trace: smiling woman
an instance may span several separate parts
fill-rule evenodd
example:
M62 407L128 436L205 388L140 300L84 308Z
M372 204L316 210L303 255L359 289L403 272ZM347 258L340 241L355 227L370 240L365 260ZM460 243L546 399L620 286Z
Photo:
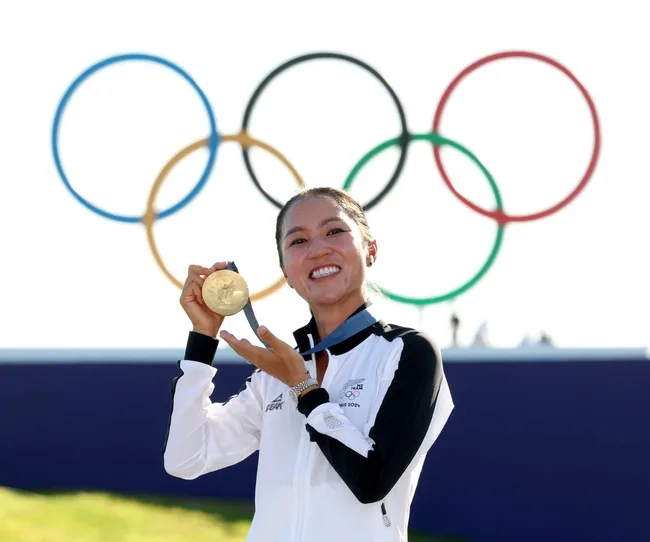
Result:
M280 267L289 286L308 304L313 318L294 333L297 349L277 338L263 325L257 331L269 348L260 348L221 329L225 317L210 310L202 299L202 284L213 272L226 268L226 261L209 267L191 266L179 301L192 323L184 358L179 364L182 374L172 382L173 405L164 454L165 470L173 476L189 480L236 463L259 450L255 513L248 541L323 541L338 538L341 532L363 533L362 540L405 542L410 504L426 455L446 423L454 407L442 366L441 352L431 337L417 330L389 323L375 315L367 294L366 270L377 261L378 247L361 206L344 191L333 188L305 189L284 204L277 218L276 239ZM211 366L218 344L217 334L239 354L257 367L238 393L223 404L210 401L216 369ZM332 343L332 336L367 314L369 325Z

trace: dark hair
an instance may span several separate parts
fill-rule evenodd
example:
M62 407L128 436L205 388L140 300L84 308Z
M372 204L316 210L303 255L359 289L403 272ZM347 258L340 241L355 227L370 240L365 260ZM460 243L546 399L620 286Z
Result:
M279 212L276 223L276 243L280 264L283 265L281 242L282 228L285 216L292 205L310 198L319 197L326 197L331 199L357 224L366 243L370 244L373 240L365 213L360 204L345 191L337 188L329 187L316 187L303 189L286 202Z

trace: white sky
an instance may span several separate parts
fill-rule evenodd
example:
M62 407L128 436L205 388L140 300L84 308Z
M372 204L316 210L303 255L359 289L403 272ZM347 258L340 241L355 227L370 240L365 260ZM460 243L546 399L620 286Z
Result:
M143 226L106 220L82 207L65 188L54 167L50 144L54 112L68 85L89 66L111 55L135 52L159 55L183 67L203 89L212 105L221 134L237 133L248 98L265 75L288 58L316 51L337 51L357 57L375 67L396 89L412 132L430 132L435 108L446 86L463 68L483 56L505 50L528 50L547 55L565 65L582 81L596 103L602 130L602 149L595 176L575 202L549 219L508 226L500 254L484 280L452 304L462 317L461 340L467 343L481 322L487 319L493 343L502 346L516 345L524 334L546 329L560 346L632 347L650 344L650 295L648 139L650 82L645 68L650 41L638 2L581 2L329 2L320 9L304 2L263 2L112 2L101 8L90 2L16 2L0 7L0 53L4 78L0 90L0 203L1 249L0 347L180 347L190 326L178 302L179 290L160 272L148 248ZM576 87L560 72L533 60L509 60L488 65L467 78L449 100L440 131L473 151L497 179L507 212L518 214L549 207L570 192L586 169L593 143L593 129L586 104ZM178 150L208 135L207 117L198 96L178 74L159 66L132 62L106 68L86 81L67 106L60 133L62 162L75 189L94 204L118 214L142 214L155 176ZM398 116L387 92L370 76L352 65L322 60L295 67L274 81L258 102L249 132L282 151L310 185L342 185L350 169L372 147L399 134ZM383 286L406 295L432 297L459 286L477 271L490 250L496 226L463 206L445 187L434 165L430 145L416 143L394 191L368 215L381 250L370 277ZM234 259L254 292L279 277L273 236L276 208L261 197L246 174L238 145L230 143L222 145L210 180L193 203L154 227L159 247L170 270L182 281L188 264ZM304 303L287 288L255 304L258 319L287 341L308 316ZM413 306L381 301L388 321L425 328L444 346L449 343L451 304L431 305L421 312ZM447 148L442 154L453 182L463 194L483 206L493 205L487 182L469 161ZM192 188L206 163L207 152L199 151L180 164L165 182L157 208L174 204ZM351 192L367 202L387 180L397 160L394 148L367 165ZM288 199L296 185L282 165L258 151L251 156L265 187L280 199ZM253 336L242 313L228 320L224 327L237 335Z

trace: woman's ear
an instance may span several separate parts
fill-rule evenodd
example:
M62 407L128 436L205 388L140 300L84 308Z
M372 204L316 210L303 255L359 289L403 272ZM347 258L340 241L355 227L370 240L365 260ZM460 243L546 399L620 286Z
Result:
M288 280L287 275L285 271L283 266L281 266L281 269L285 280L288 286L293 289L293 287Z
M369 245L368 249L368 253L367 266L369 267L373 265L374 264L377 257L377 244L375 240L373 240Z

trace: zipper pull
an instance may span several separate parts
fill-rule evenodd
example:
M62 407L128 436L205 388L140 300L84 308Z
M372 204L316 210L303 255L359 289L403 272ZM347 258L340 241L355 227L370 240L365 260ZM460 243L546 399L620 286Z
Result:
M382 501L381 507L383 522L386 527L390 527L391 526L391 522L387 514L385 506L383 502Z

